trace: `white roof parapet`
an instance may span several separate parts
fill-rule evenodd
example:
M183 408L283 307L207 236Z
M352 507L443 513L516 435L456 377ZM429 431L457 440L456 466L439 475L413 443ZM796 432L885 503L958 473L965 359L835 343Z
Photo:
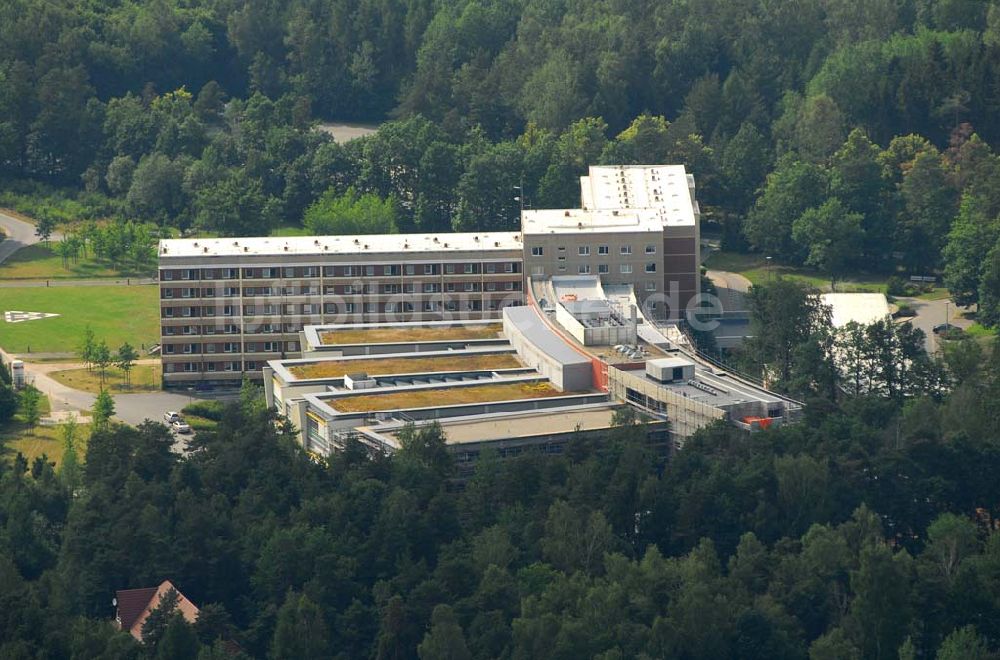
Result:
M683 165L627 165L623 166L591 166L587 177L581 178L581 185L591 189L582 196L592 201L585 208L604 209L629 209L660 208L669 210L692 203L694 184L693 176L687 173Z
M348 236L260 237L165 239L159 242L159 254L160 258L207 256L256 256L358 254L457 252L481 252L522 250L522 241L520 232L470 232L465 233L417 234L383 234Z
M527 234L624 231L623 232L658 231L665 227L695 226L699 212L694 197L694 181L682 165L628 165L624 166L591 166L587 175L580 177L582 209L527 210L522 213L522 230Z
M545 209L543 210L525 210L522 215L522 229L525 235L559 233L651 233L662 232L664 226L682 226L688 222L673 217L663 209L630 209L620 210L602 209L598 210L582 209Z

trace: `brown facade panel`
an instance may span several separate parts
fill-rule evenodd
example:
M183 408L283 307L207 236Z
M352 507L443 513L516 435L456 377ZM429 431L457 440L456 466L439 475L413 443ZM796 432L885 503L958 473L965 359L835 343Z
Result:
M663 242L665 255L683 254L688 255L693 255L697 253L697 240L693 237L688 238L664 238Z

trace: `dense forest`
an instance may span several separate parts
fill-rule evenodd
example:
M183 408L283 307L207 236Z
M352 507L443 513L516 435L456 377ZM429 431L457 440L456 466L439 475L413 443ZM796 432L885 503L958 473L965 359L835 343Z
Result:
M516 229L519 200L537 208L577 204L577 177L592 163L680 162L696 175L707 228L716 225L728 248L757 250L791 264L805 264L836 277L859 268L922 274L942 272L960 304L983 302L987 326L1000 320L1000 163L993 149L1000 137L1000 5L974 0L772 0L512 2L397 0L255 2L146 0L130 3L11 0L0 7L0 172L9 201L52 194L72 198L71 217L113 217L217 234L267 234L277 226L306 227L332 232ZM313 127L316 119L391 120L374 136L339 145Z
M459 482L438 428L411 432L396 456L370 456L358 445L324 463L310 459L250 388L182 459L162 425L98 425L79 464L0 456L0 658L567 658L987 659L1000 650L1000 534L998 526L1000 347L954 341L939 361L924 354L920 332L889 324L835 331L808 289L778 278L749 295L754 332L739 365L807 403L804 422L749 436L723 425L704 430L669 458L653 452L629 416L601 442L573 440L563 455L481 456L469 481ZM682 163L696 176L704 223L729 249L754 251L837 278L853 270L943 275L956 303L977 304L981 324L1000 324L1000 8L977 0L560 0L328 0L8 0L0 4L0 204L28 207L43 226L62 225L81 250L107 251L124 263L149 260L148 242L159 233L258 235L294 228L328 233L516 229L519 206L555 207L579 203L578 176L591 164ZM115 590L156 585L166 578L202 609L196 625L163 611L145 646L111 628ZM323 118L384 122L374 135L339 145L315 126ZM13 394L0 385L0 414L13 415Z
M106 426L92 434L81 469L16 458L0 465L0 658L225 658L229 657L422 659L521 658L753 658L985 660L1000 644L1000 535L995 526L1000 451L993 423L1000 394L998 350L992 357L948 360L954 393L895 397L890 393L866 393L811 403L804 423L752 435L724 425L705 429L668 460L652 451L634 417L623 415L606 439L571 441L561 456L533 453L505 459L486 451L465 483L454 482L452 458L435 426L410 432L395 456L371 456L358 444L322 464L309 459L251 389L226 410L216 431L199 433L197 450L184 459L169 451L173 440L161 425ZM202 609L194 626L165 610L142 647L110 624L115 589L157 585L166 578Z

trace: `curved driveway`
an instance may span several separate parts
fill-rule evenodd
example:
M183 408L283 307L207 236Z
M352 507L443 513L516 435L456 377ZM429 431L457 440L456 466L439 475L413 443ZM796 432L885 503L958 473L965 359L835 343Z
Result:
M740 274L726 271L709 270L705 273L715 286L724 312L741 312L747 310L745 297L751 285L750 280Z
M0 244L0 264L20 248L37 243L40 239L35 235L35 225L2 212L0 212L0 226L7 237ZM57 240L61 238L60 234L53 232L52 238Z

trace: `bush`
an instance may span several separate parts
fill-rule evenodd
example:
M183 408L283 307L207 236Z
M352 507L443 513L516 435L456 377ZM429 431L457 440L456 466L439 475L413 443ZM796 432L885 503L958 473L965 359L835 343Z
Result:
M906 303L897 303L897 311L895 315L898 317L912 317L916 315L915 311L910 304Z
M210 421L217 422L222 419L224 404L219 401L210 400L206 401L199 401L189 404L182 409L182 413L187 416L200 417ZM193 422L191 427L195 428Z
M195 432L208 431L214 431L217 427L217 422L215 421L197 416L189 416L184 419Z
M965 339L969 337L961 328L953 327L940 334L941 339L952 341L956 341Z
M909 296L907 284L901 277L895 276L890 276L887 281L887 294L891 296Z

